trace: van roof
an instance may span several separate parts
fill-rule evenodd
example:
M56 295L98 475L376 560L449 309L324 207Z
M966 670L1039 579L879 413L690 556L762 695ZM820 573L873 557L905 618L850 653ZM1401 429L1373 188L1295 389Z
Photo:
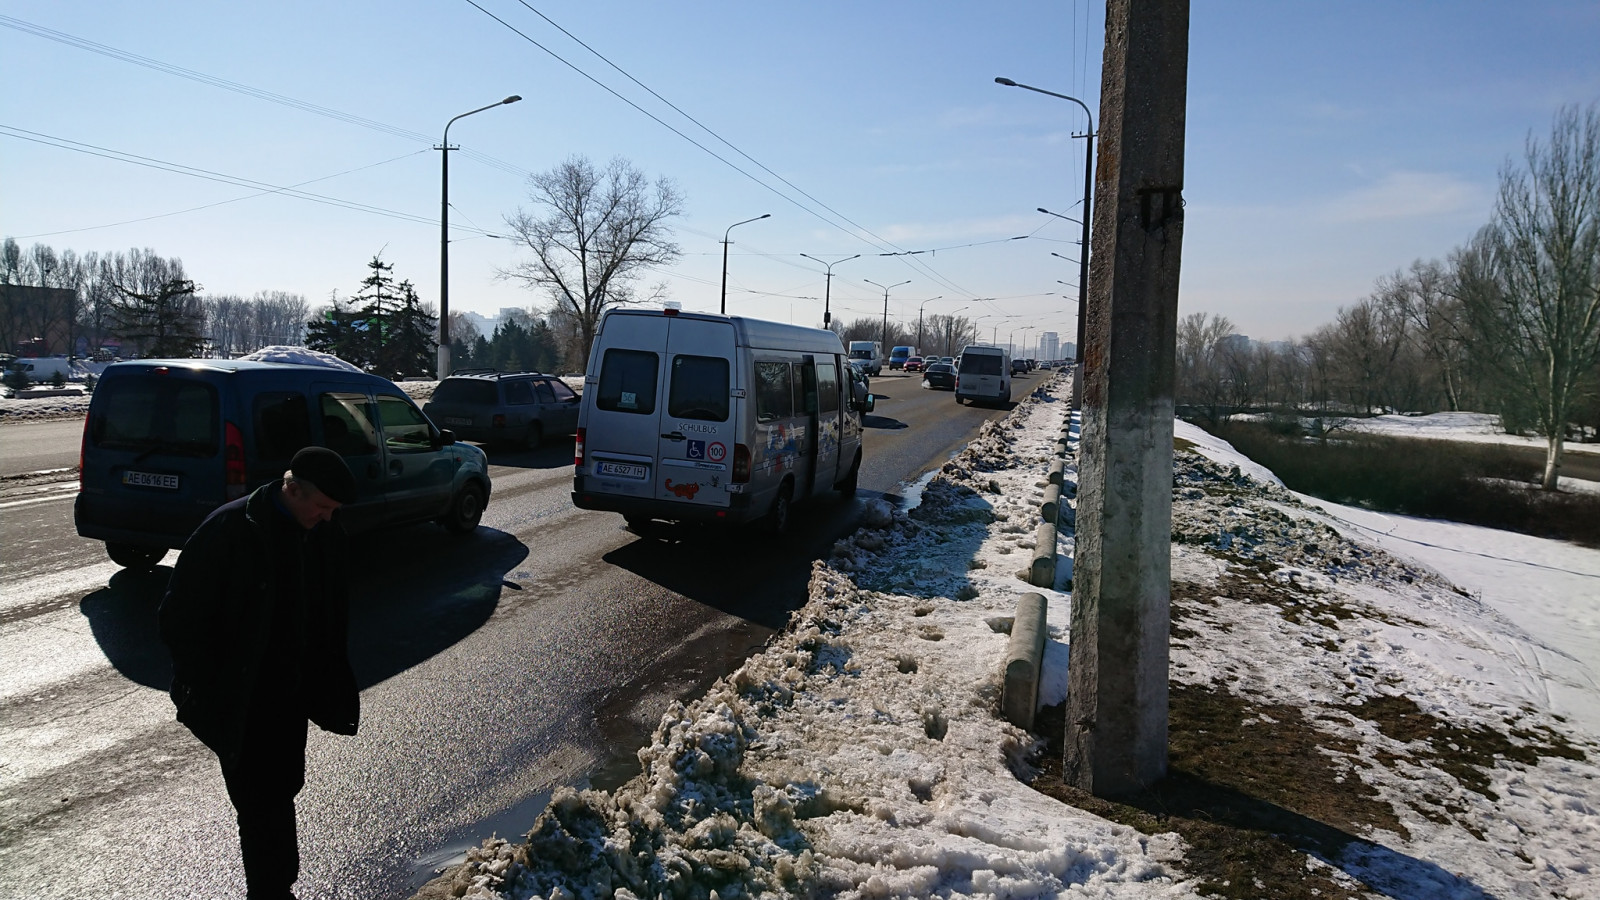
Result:
M757 348L771 348L796 349L821 353L844 354L844 346L837 334L832 331L744 317L692 312L674 312L671 316L680 319L713 322L726 322L732 324L739 345ZM663 310L615 308L607 312L607 316L630 316L664 318L668 316Z

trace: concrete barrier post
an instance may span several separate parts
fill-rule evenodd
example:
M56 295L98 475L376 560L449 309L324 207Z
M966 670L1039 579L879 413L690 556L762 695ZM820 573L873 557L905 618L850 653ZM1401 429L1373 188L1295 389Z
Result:
M1055 580L1057 555L1057 527L1053 522L1041 522L1036 531L1036 544L1030 570L1029 583L1035 586L1053 588Z
M1051 484L1046 487L1041 507L1041 516L1045 522L1054 523L1059 523L1060 502L1062 493L1060 484Z
M1045 599L1041 594L1029 592L1020 599L1011 632L1005 666L1002 700L1002 712L1007 721L1020 728L1031 729L1037 705L1038 686L1042 668L1042 660L1047 630Z

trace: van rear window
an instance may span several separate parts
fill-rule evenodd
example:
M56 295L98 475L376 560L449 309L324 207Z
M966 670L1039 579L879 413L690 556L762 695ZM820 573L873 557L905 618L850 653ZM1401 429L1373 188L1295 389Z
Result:
M498 403L498 389L496 383L491 381L461 378L453 379L448 378L439 384L431 398L432 402L442 404L479 405L490 406Z
M669 394L668 414L676 418L692 419L721 422L728 420L730 388L728 360L718 357L680 355L673 357Z
M606 350L602 360L600 379L596 396L596 407L602 410L644 414L654 413L659 365L659 356L653 352L613 348Z
M1002 375L1002 357L997 354L989 354L969 353L962 356L960 370L963 375L977 375L998 376Z
M217 452L220 434L217 392L210 384L156 375L110 380L96 388L95 402L100 411L91 421L90 438L96 447L207 458Z

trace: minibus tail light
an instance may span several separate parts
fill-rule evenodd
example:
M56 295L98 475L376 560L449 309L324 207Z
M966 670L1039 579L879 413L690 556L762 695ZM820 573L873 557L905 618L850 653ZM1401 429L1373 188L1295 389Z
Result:
M741 484L749 482L751 471L751 455L749 447L741 443L736 443L734 449L733 462L731 478L731 482Z
M506 418L504 414L496 414L492 416L491 424L493 428L504 428L506 425Z
M246 478L244 444L240 429L233 422L225 422L225 433L224 459L225 467L225 495L230 501L246 494Z
M584 464L585 448L586 428L580 426L576 431L574 443L574 466L580 470Z

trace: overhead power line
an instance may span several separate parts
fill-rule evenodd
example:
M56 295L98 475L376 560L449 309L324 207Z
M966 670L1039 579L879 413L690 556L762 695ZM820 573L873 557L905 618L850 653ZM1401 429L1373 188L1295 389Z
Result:
M416 142L435 143L432 136L222 78L143 56L13 17L0 14L0 24L15 30L160 72L233 92ZM526 179L531 173L513 164L473 150L462 148L458 152L486 165Z
M471 6L589 81L740 174L797 208L831 227L836 228L882 251L886 249L901 250L898 246L838 212L777 174L627 72L524 0L518 2L553 27L718 141L829 213L854 228L854 232L757 177L638 104L474 0L464 0ZM904 261L922 274L963 295L972 296L972 292L956 284L921 261L908 258Z
M274 193L356 211L369 213L432 226L439 224L435 217L416 215L299 190L292 187L274 185L241 177L134 154L0 124L0 133L11 137L122 162L230 185L259 189L264 193ZM461 230L484 235L491 234L480 229L466 227Z

